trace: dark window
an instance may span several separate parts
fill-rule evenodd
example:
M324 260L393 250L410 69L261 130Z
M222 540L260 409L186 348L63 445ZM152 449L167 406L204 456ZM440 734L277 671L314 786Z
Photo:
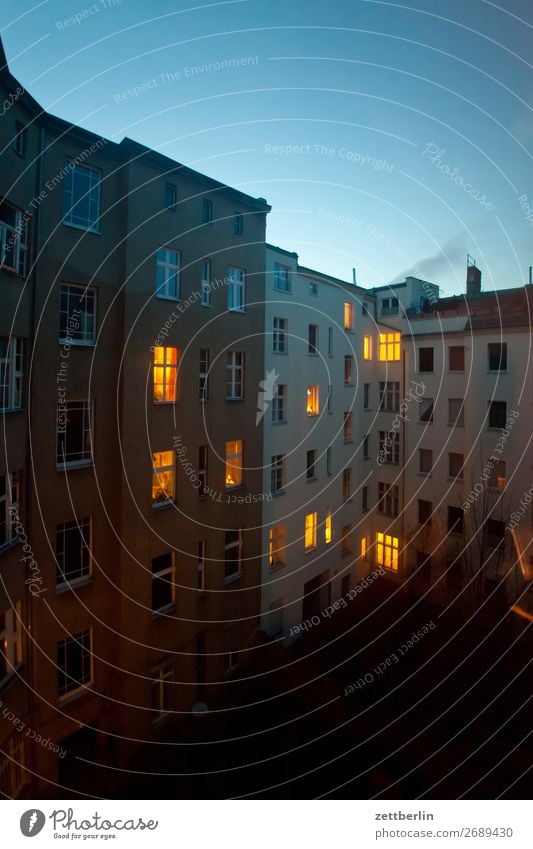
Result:
M242 545L241 538L241 532L238 530L231 530L226 532L225 537L225 577L227 578L240 573L241 569L241 549Z
M488 419L490 428L496 428L500 429L505 428L506 420L507 416L506 411L506 402L500 401L490 401L489 406Z
M488 367L489 371L506 371L507 367L507 343L488 343Z
M203 498L207 493L207 481L208 445L201 445L198 449L198 477L200 486L198 488L198 495Z
M492 519L487 519L487 541L488 545L495 547L499 546L504 541L505 527L505 523L501 521Z
M363 405L365 410L369 409L370 405L370 383L364 383L363 388Z
M152 610L157 611L169 607L173 604L173 568L172 553L167 553L152 560Z
M165 207L170 210L175 211L177 207L177 187L174 183L165 182L165 194L164 199Z
M307 453L306 470L306 474L307 480L313 480L316 476L316 450L308 450Z
M310 324L308 328L308 353L313 354L318 354L318 325Z
M57 584L67 583L88 576L90 572L90 518L86 517L79 520L61 524L56 527L56 580Z
M27 156L26 155L27 130L21 122L17 121L15 123L15 137L13 147L16 153L23 157Z
M84 685L90 684L92 679L91 670L91 632L89 629L60 641L57 645L58 692L60 696L75 690Z
M244 223L243 214L239 212L234 212L234 233L237 235L243 235Z
M213 221L213 206L212 201L206 198L202 198L202 223L209 223Z
M450 346L448 350L449 350L449 371L464 371L464 346Z
M67 463L92 462L91 429L91 405L89 401L68 401L58 407L57 444L57 464Z
M420 409L420 422L429 423L433 423L433 399L427 398L423 398L421 401L419 411Z
M421 524L431 524L432 510L432 503L431 501L419 499L418 502L418 522Z
M421 347L418 352L419 356L419 372L434 372L434 347Z
M448 514L448 531L458 534L463 533L464 525L464 512L462 508L448 506L447 510Z
M363 512L367 512L369 508L368 505L368 486L364 486L362 489L362 510Z

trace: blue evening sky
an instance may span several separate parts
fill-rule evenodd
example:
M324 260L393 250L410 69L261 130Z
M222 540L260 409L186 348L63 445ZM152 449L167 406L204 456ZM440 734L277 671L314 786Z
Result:
M521 286L533 261L533 77L532 73L533 5L530 0L412 0L406 4L376 0L237 0L199 4L192 0L40 0L3 0L0 18L2 37L12 72L47 110L118 142L125 134L209 175L271 202L267 240L299 253L301 263L349 280L354 265L362 285L383 285L412 272L439 284L445 293L463 291L467 250L482 268L484 289ZM79 20L67 25L65 19L77 15Z

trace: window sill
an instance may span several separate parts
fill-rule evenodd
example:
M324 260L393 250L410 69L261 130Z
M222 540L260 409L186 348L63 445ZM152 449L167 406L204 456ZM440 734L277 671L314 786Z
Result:
M89 347L94 348L96 344L95 340L78 340L58 337L58 345L63 346L67 344L72 347Z
M246 312L245 308L228 308L227 311L229 313L234 313L244 315Z
M463 484L464 483L464 479L463 477L453 476L448 476L446 481Z
M417 473L418 476L426 477L430 477L432 476L432 472L428 472L420 471L420 469Z
M157 610L152 611L152 621L164 618L168 618L168 614L171 612L175 612L176 608L174 603L169 604Z
M78 469L94 467L94 459L84 460L60 463L56 463L56 471L61 472L67 470L74 470Z
M163 502L158 502L152 503L152 510L158 512L162 510L165 510L175 505L175 500L167 500Z
M225 486L224 492L231 492L236 491L242 489L244 489L244 485L242 482L231 486Z
M0 555L4 555L3 554L8 552L13 549L19 544L19 540L17 536L17 538L6 543L0 547Z
M86 226L67 221L63 219L61 223L66 227L78 230L96 235L101 235L102 232L100 227L95 228L95 227Z
M82 685L75 690L69 692L58 697L58 703L62 706L69 704L85 696L96 695L92 689L92 683L86 685Z
M72 590L81 587L93 584L93 575L89 575L79 578L72 580L74 581L64 582L56 585L56 595L60 595Z
M308 351L308 356L314 357L318 357L319 356L319 352L317 351Z
M279 571L285 567L287 563L283 562L278 562L272 565L269 564L269 574L275 573Z
M276 355L281 355L285 356L288 355L288 351L280 351L272 350L272 353Z
M177 303L181 301L181 299L179 295L175 296L166 295L162 294L156 292L156 299L161 300L171 301L175 303Z
M508 373L507 369L496 369L492 370L491 369L487 370L487 375L493 375L508 374Z
M210 309L212 308L212 304L204 303L200 303L200 306L204 308L208 308Z
M281 489L270 493L273 498L283 496L286 494L285 490Z
M303 551L306 555L311 554L315 551L317 550L317 546L314 546L307 548Z
M341 557L343 558L348 557L352 553L350 549L345 550L341 551Z
M238 396L233 397L227 396L226 397L226 401L231 402L241 402L245 400L243 396L238 397Z
M284 420L274 421L271 422L272 425L283 425L287 424L287 420L285 418Z
M292 294L292 290L289 288L290 289L285 289L281 287L275 286L273 287L274 291L281 292L285 294Z
M243 576L243 571L238 572L224 578L224 583L225 585L229 585L234 583L240 580Z
M153 399L153 405L156 406L169 406L174 405L178 403L177 401L165 400L157 400Z

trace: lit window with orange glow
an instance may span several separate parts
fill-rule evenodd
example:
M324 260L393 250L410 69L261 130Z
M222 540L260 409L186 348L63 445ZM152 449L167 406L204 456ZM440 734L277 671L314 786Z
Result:
M354 327L354 305L349 302L344 302L344 330L349 332L353 331Z
M366 334L363 338L363 360L372 360L372 336Z
M241 486L243 477L243 444L242 440L226 441L225 485L226 489Z
M360 543L360 554L361 558L366 560L368 557L368 538L366 537L362 537Z
M153 467L152 484L152 503L154 507L167 504L174 499L175 491L175 476L174 453L171 449L170 451L159 452L153 453L152 458Z
M154 351L153 370L153 399L155 403L175 402L177 399L177 372L179 356L179 349L175 347L161 347L157 346Z
M285 525L277 525L269 530L269 565L273 567L284 564L285 536Z
M392 571L398 571L399 542L398 538L390 535L378 532L376 538L376 564Z
M398 332L379 334L379 361L400 361L400 333Z
M312 385L307 388L307 398L306 409L307 415L312 416L319 414L319 385Z
M317 547L317 512L312 512L314 513L307 514L305 518L305 535L304 539L305 543L305 550L309 551Z
M332 517L331 510L327 510L325 519L324 530L324 540L326 544L330 544L333 538Z

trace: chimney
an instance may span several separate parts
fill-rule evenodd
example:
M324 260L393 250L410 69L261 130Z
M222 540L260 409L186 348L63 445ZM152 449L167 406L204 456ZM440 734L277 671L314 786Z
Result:
M467 296L475 296L481 294L481 271L476 267L475 260L467 254L467 273L466 292Z
M356 274L356 268L352 268L352 279L353 285L357 285Z

